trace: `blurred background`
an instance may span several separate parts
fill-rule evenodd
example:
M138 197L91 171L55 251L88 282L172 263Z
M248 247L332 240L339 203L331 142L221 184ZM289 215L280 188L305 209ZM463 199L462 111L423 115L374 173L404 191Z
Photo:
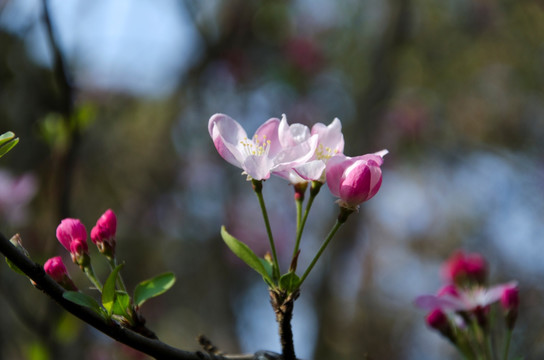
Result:
M108 207L118 214L117 257L125 261L124 276L129 289L140 281L166 271L174 271L178 281L172 290L142 307L149 326L165 342L187 350L198 350L196 335L205 334L225 353L280 350L277 330L267 291L259 276L230 254L218 234L222 224L262 256L268 247L256 198L241 171L220 159L208 135L207 120L218 111L237 119L251 134L266 119L286 114L290 123L329 123L337 116L342 122L346 142L345 153L353 156L388 148L381 192L351 216L309 278L295 307L294 324L296 354L303 359L457 359L454 348L424 324L425 313L412 305L416 295L435 292L441 284L440 265L456 248L481 253L489 260L491 284L519 280L521 291L521 312L511 351L527 359L544 359L544 151L544 2L540 0L345 0L261 0L49 1L31 0L0 0L0 132L13 130L21 141L0 163L0 230L8 237L18 231L34 260L42 263L51 256L62 255L76 283L85 288L85 280L55 237L55 228L64 217L80 218L89 230ZM146 359L67 314L5 265L0 267L0 359ZM279 248L280 263L287 268L295 233L293 191L283 180L273 178L265 183L264 192ZM325 187L311 210L298 267L309 262L339 210ZM107 265L92 248L94 268L103 279L107 274Z

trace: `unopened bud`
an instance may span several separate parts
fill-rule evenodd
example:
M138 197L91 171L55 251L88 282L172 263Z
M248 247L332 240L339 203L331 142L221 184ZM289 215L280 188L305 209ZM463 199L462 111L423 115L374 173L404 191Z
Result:
M502 306L506 311L506 315L505 319L507 328L511 330L514 328L518 313L519 303L519 290L517 286L508 287L503 290L500 301Z
M45 272L54 280L59 284L68 290L78 290L71 279L68 274L65 266L60 256L59 256L48 259L45 263L44 268Z

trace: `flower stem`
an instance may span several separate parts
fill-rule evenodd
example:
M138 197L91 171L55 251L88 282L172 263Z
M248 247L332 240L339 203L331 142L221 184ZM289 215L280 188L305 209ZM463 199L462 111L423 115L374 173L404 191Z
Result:
M337 220L335 224L327 236L317 253L305 272L300 279L300 281L298 286L300 289L300 287L313 268L323 252L327 246L334 236L337 231L343 223L338 220Z
M252 185L255 192L258 198L259 203L261 208L270 245L273 257L274 265L273 273L275 279L280 279L280 274L279 265L274 241L264 200L262 193L262 180L252 180Z
M511 339L512 331L511 329L508 329L506 339L504 351L503 360L508 360L508 358L510 343Z
M88 265L83 268L84 272L88 278L97 289L101 292L102 292L102 285L98 278L96 276L92 267L93 266Z
M301 221L299 221L301 213L302 203L297 201L297 232L295 246L292 258L294 259L298 252L302 235L305 225L308 216L314 200L318 193L321 187L322 183L314 181L311 185L310 194L306 207L304 215Z

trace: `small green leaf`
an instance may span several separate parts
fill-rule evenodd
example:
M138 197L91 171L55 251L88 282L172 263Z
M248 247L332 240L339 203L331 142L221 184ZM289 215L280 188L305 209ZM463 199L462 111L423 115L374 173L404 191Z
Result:
M231 235L227 231L223 225L221 228L221 235L224 241L233 253L237 256L243 261L250 267L260 274L264 278L270 282L273 283L268 271L264 264L265 260L258 257L248 246Z
M283 275L282 275L279 281L280 290L281 289L289 293L291 293L296 290L300 282L300 278L293 272L289 272Z
M116 293L115 300L113 308L113 314L123 316L127 318L131 317L130 316L129 313L130 313L129 309L130 305L130 297L126 292L117 290Z
M125 264L120 264L112 270L105 283L102 290L102 304L107 312L108 316L111 316L115 302L116 294L115 283L116 285L117 277L118 273Z
M9 131L0 136L0 157L1 157L11 150L19 141L19 138L15 138L15 134L13 132Z
M86 307L91 309L104 318L104 312L102 308L95 299L83 293L75 291L66 291L63 293L63 297L68 300L81 306Z
M162 294L171 288L174 284L176 279L174 273L168 272L159 275L151 279L146 280L139 283L135 289L134 294L134 304L139 307L146 301L151 298L155 297Z

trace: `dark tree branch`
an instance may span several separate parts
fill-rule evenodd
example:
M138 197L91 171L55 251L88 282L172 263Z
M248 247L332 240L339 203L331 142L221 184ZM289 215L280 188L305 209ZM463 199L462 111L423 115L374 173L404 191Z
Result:
M0 233L0 252L15 265L34 282L36 287L54 300L64 309L108 336L122 343L157 359L182 360L281 360L281 356L272 352L260 351L255 354L243 355L217 355L209 353L191 352L175 348L156 339L147 338L112 321L107 321L91 310L67 300L62 296L65 290L46 274L41 265L34 262L14 246L4 235Z
M295 300L300 296L298 291L289 295L281 291L270 290L270 301L276 315L276 320L279 326L279 331L280 341L282 348L282 360L296 360L291 323L293 314Z

